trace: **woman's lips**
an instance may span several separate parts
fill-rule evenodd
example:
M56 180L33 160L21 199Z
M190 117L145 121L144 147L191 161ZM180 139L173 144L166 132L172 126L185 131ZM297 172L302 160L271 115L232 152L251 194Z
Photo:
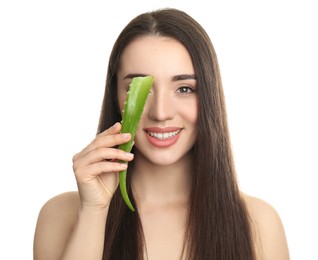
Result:
M176 143L180 136L182 129L182 128L173 127L161 128L155 127L151 127L153 128L145 128L144 131L147 138L150 143L154 146L161 148L167 147L171 146Z

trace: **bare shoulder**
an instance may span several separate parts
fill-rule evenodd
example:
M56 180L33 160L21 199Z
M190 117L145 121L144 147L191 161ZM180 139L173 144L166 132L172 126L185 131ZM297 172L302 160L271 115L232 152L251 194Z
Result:
M55 214L59 212L55 212L55 210L62 207L68 211L69 208L72 212L72 209L76 208L77 210L80 204L80 200L79 197L78 192L74 191L70 191L70 192L61 193L61 194L55 196L47 201L43 206L40 213L44 212L48 210L54 210Z
M251 217L252 227L253 228L256 246L256 251L258 259L267 260L275 259L286 260L290 259L289 255L287 242L283 225L279 215L274 207L267 202L261 199L244 194L242 194L244 200Z
M76 218L80 204L79 196L77 192L65 192L54 197L48 200L43 206L40 211L38 221L53 221L56 223L63 222L63 224L72 224L74 218ZM42 224L41 222L37 224Z
M53 259L57 259L57 254L62 253L65 243L68 239L76 222L77 218L78 210L80 206L80 201L79 196L77 192L67 192L58 195L48 200L43 206L40 211L37 222L36 227L34 238L34 259L43 259L42 255L51 255Z

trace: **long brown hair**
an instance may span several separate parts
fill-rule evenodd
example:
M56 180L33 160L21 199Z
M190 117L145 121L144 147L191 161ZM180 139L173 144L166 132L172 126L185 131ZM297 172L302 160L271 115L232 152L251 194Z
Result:
M117 73L120 59L123 49L137 37L145 35L157 35L175 38L185 46L191 56L197 81L197 93L199 108L197 126L197 139L193 149L193 179L189 207L189 216L186 237L186 254L188 259L211 260L254 260L255 256L252 233L249 216L244 202L240 194L236 178L230 142L224 97L217 57L209 37L203 28L194 19L184 12L176 9L166 8L142 14L133 19L121 32L115 43L109 60L105 92L99 124L98 133L103 131L121 119L117 102ZM112 260L143 259L144 241L143 233L138 211L134 213L129 210L123 202L119 190L117 190L112 200L107 220L105 233L104 260ZM130 197L134 201L130 186L129 188ZM126 181L130 184L130 178Z

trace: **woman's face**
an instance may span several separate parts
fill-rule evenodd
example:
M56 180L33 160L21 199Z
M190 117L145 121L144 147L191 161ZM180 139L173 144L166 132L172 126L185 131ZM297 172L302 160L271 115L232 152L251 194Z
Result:
M179 161L186 156L194 144L196 139L196 127L198 108L198 103L196 91L196 83L195 74L191 58L186 48L179 42L172 38L157 36L145 36L136 39L126 47L122 54L118 74L118 97L121 111L127 95L127 91L132 77L138 75L142 76L147 75L152 75L154 79L153 85L149 94L135 137L135 146L142 156L151 162L158 165L169 165Z

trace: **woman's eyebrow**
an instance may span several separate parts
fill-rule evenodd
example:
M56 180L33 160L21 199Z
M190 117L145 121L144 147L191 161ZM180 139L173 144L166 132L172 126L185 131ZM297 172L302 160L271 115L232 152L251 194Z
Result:
M132 74L128 74L123 78L126 79L131 79L135 77L144 77L149 75L138 73L130 73Z
M176 81L187 80L196 80L196 76L193 74L178 74L180 75L176 75L172 77L172 81ZM129 73L131 74L127 74L124 78L125 79L131 79L135 77L141 77L148 76L148 75L140 73Z
M176 75L172 77L172 81L176 81L187 80L191 79L192 80L196 80L196 76L193 74L179 74L181 75Z

